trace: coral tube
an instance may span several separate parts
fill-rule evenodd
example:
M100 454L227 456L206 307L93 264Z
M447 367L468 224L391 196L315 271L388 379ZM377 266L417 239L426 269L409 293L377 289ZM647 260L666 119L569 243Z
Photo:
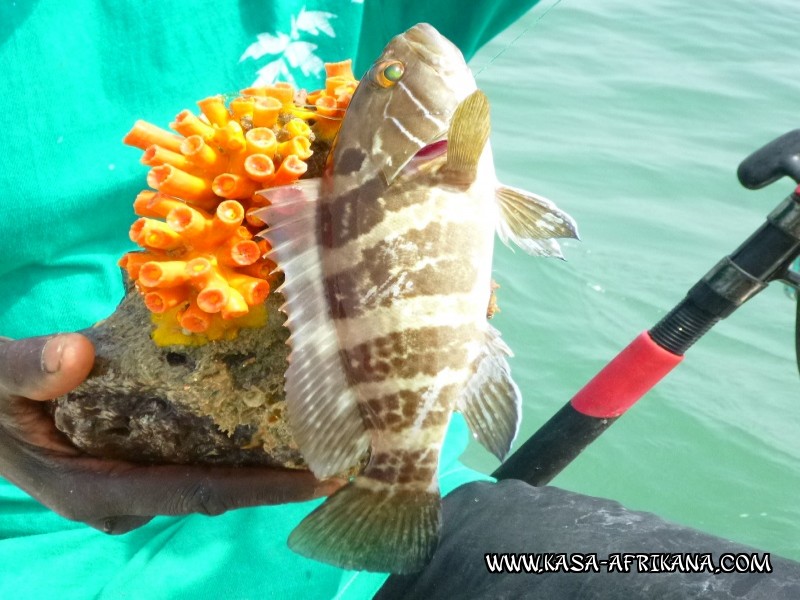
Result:
M253 119L253 127L271 127L275 126L279 114L282 107L281 101L273 97L263 97L256 100L254 104Z
M147 177L148 185L167 195L175 196L204 207L214 205L216 197L210 183L207 179L186 172L169 165L162 165L152 168Z
M157 145L152 145L147 148L143 154L141 160L142 164L149 166L158 166L168 164L187 172L196 170L195 166L187 157L180 153L165 149Z
M224 280L212 282L201 290L197 296L197 306L204 311L211 314L220 312L226 305L231 297L231 288Z
M229 276L228 281L231 287L240 293L248 305L254 305L259 304L265 300L269 294L270 290L269 283L263 279L241 274L234 273Z
M344 111L339 105L337 99L330 96L323 96L316 99L315 104L316 111L318 116L313 130L320 139L327 140L332 140L338 131Z
M269 184L274 177L275 171L274 164L271 158L265 154L251 154L244 162L244 170L251 179L262 184Z
M182 135L186 137L193 135L199 135L207 141L213 139L216 129L212 126L202 121L195 115L188 110L184 110L177 115L172 123L170 123L170 127Z
M138 279L141 266L147 262L159 258L156 254L149 252L129 252L122 257L118 263L120 267L125 269L129 277L134 281Z
M355 80L352 68L352 59L348 59L339 62L327 63L325 64L326 78L340 77L344 77L349 80Z
M208 221L210 222L211 217L208 213L186 205L174 207L166 216L166 221L169 226L191 244L202 236L206 230Z
M233 319L241 317L245 315L249 312L248 304L242 294L235 289L229 288L229 295L227 301L220 312L223 319Z
M306 137L296 136L289 140L278 144L277 154L285 159L291 155L295 155L303 161L309 158L313 153L311 149L311 141Z
M295 90L293 86L286 82L277 82L272 85L266 87L266 92L267 96L275 98L280 101L283 106L289 106L293 103Z
M300 178L307 170L307 164L295 155L291 154L284 160L283 160L275 174L275 178L271 182L273 186L286 185Z
M166 196L161 193L156 193L147 201L146 210L153 214L140 216L155 216L163 218L173 209L182 206L186 206L183 202L172 197Z
M199 135L193 135L186 138L181 142L180 149L181 153L189 159L197 167L210 172L221 172L225 165L226 161L225 157L221 155Z
M152 145L158 145L164 148L175 152L179 151L182 138L156 126L141 120L137 120L134 124L133 128L127 133L123 139L123 143L145 150L147 148Z
M224 173L219 175L213 180L212 187L215 194L223 198L230 199L246 199L253 195L259 188L258 183L245 176L229 173Z
M230 121L225 127L217 129L213 138L216 143L229 152L235 153L245 149L246 145L243 129L241 125L235 121Z
M216 254L217 259L220 264L236 267L250 265L254 263L260 258L261 254L258 244L251 240L236 240L230 239L220 247Z
M195 301L192 301L187 308L178 314L178 321L183 328L194 333L203 333L210 327L212 320L212 315L200 309Z
M203 249L219 245L231 236L235 235L244 218L244 209L239 202L232 200L221 202L214 215L210 217L205 213L187 206L177 207L171 211L167 217L167 223L172 229L185 238L195 249Z
M235 119L241 122L241 121L253 118L254 112L255 99L252 97L247 97L243 96L232 100L230 104L230 109Z
M247 151L251 154L262 154L272 158L276 152L278 143L275 135L273 131L266 127L254 127L245 134L246 144Z
M145 263L141 266L139 273L139 280L145 287L165 287L163 288L176 287L182 285L189 279L189 274L186 269L186 261L176 260L178 261L153 261Z
M164 216L155 211L150 209L150 202L158 193L151 190L144 190L139 193L133 203L133 207L135 214L144 217L162 217Z
M145 247L162 250L172 250L181 247L183 242L180 236L163 222L148 218L143 217L134 222L130 230L130 239L135 242Z
M216 95L204 99L197 102L202 112L206 117L211 125L222 127L230 120L230 115L221 95Z
M152 312L158 314L163 313L173 308L186 301L189 296L189 290L184 286L179 287L159 289L148 292L144 295L144 302L147 308Z
M310 126L302 119L298 118L294 118L285 124L285 130L290 137L301 136L307 138L311 138L313 134Z

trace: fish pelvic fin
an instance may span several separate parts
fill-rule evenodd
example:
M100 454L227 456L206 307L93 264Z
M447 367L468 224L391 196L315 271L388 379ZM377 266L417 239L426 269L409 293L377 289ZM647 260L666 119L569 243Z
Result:
M469 185L476 179L479 160L488 140L490 129L490 112L488 99L482 91L476 90L458 105L451 120L448 135L448 141L447 162L442 171L445 182L455 185Z
M345 569L397 573L409 573L421 570L429 561L437 546L441 527L441 504L439 492L380 482L365 476L360 476L330 497L302 521L290 535L288 542L290 548L301 555Z
M545 256L563 257L559 245L554 238L570 238L579 239L577 226L572 217L560 209L551 201L539 195L505 185L498 185L496 192L496 197L500 211L500 218L498 222L498 234L503 243L510 247L512 241L530 255Z
M496 329L488 325L484 343L477 361L475 371L458 401L457 408L463 415L473 434L480 443L502 461L508 453L518 432L521 415L521 392L511 377L510 370L506 357L513 355Z

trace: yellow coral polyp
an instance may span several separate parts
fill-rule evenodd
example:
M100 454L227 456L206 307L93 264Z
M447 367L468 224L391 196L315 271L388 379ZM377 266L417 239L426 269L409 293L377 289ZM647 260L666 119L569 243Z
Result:
M244 169L248 176L253 180L263 184L267 184L271 182L274 176L275 170L273 161L268 154L250 154L244 162Z
M281 110L283 106L279 100L271 97L263 97L254 101L254 109L252 118L254 127L273 127L276 123Z
M144 250L128 253L119 261L142 295L156 325L152 338L159 345L186 344L193 345L235 336L240 327L259 327L266 323L264 301L270 293L269 279L275 265L263 257L269 248L265 241L252 238L266 225L253 213L266 202L254 192L264 188L292 183L307 172L316 139L329 146L357 84L349 61L326 64L326 86L308 95L303 107L294 103L295 90L288 82L244 90L227 104L223 95L213 95L198 101L199 114L183 109L170 124L171 132L139 119L122 141L144 151L141 161L151 168L146 178L151 189L142 191L134 201L134 212L140 217L130 228L130 238Z
M254 127L245 134L247 150L249 154L266 154L269 158L273 158L277 148L277 138L274 132L270 129L266 127Z
M210 123L215 126L222 127L229 121L230 117L228 110L221 95L216 95L204 99L197 102L202 112Z
M221 197L229 199L243 199L248 198L264 186L258 181L251 179L246 175L240 175L232 173L223 173L215 178L212 185L215 194Z
M200 136L193 135L186 138L181 142L180 149L181 153L185 156L197 167L202 170L210 172L222 172L226 163L224 156L218 152Z
M285 124L285 129L288 135L293 138L297 137L306 138L310 138L312 133L310 126L302 119L298 118L294 118Z
M277 147L277 155L283 158L286 158L291 155L295 155L302 160L306 160L312 155L311 142L307 137L300 136L296 136L287 141L279 143Z
M232 156L244 149L246 146L243 128L239 122L231 120L223 127L216 129L212 138L223 150L228 152Z

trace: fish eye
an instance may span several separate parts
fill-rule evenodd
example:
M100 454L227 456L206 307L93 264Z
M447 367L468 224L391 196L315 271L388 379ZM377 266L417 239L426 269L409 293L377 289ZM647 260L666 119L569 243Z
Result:
M402 62L398 61L386 61L376 65L373 71L373 80L382 87L387 88L396 84L403 77L405 68Z

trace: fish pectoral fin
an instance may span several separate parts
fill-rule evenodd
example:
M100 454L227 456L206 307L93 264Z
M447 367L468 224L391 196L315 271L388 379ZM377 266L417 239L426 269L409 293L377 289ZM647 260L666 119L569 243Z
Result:
M572 217L560 209L551 201L539 195L505 185L499 185L495 191L500 210L500 218L498 222L498 236L509 247L511 240L529 254L539 256L550 256L563 257L560 248L554 238L579 238L577 226Z
M489 137L490 127L490 112L488 99L482 91L476 90L458 105L453 115L448 132L447 161L441 172L445 182L454 185L469 185L476 179L479 160Z
M363 424L354 393L347 382L334 325L330 317L324 293L321 257L316 226L320 180L308 179L291 185L258 192L272 203L256 213L269 226L259 234L273 246L266 256L275 262L284 274L284 282L276 291L282 293L286 301L281 310L288 315L285 324L291 332L288 342L291 348L285 378L285 387L288 421L293 435L312 472L319 478L325 478L342 472L358 463L368 449L369 439Z
M492 327L487 325L486 338L473 375L457 403L457 410L462 413L471 431L479 442L502 461L509 451L519 429L521 410L521 393L511 377L510 370L506 357L511 355L511 351L500 337L500 333Z
M409 573L421 570L429 561L438 544L441 521L440 497L438 493L424 490L407 490L397 486L362 485L363 478L359 478L336 492L301 522L290 535L288 542L290 548L301 555L346 569L378 572Z

